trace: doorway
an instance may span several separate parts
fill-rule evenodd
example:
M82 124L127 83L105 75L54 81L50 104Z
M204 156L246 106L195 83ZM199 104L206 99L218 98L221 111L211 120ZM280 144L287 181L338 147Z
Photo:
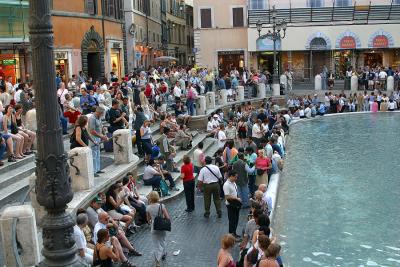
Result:
M87 55L88 69L88 73L89 77L92 77L94 81L98 80L101 76L101 70L100 53L98 52L89 52Z
M383 58L382 53L378 53L374 52L375 53L364 53L364 64L365 66L369 66L370 68L374 68L380 66L382 66L383 62Z

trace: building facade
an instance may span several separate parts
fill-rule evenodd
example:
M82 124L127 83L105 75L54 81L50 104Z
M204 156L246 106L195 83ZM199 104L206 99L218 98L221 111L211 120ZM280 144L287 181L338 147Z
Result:
M306 0L278 1L250 0L248 16L249 26L248 34L249 64L250 68L272 70L272 41L266 39L258 40L257 21L263 23L262 35L266 33L271 27L272 16L271 12L272 6L276 6L278 19L285 19L288 24L285 38L278 42L279 57L279 64L281 71L289 68L293 70L295 79L302 81L311 80L316 74L321 72L324 66L339 79L343 78L347 69L351 66L355 68L361 68L365 66L376 67L380 66L398 68L400 63L400 34L398 30L400 19L400 1L382 0L365 1L361 0Z
M186 6L185 1L179 0L165 0L166 4L166 10L167 32L168 39L167 50L167 54L178 59L177 63L182 65L186 65L188 60L187 55L187 35L186 14Z
M193 31L194 23L193 10L193 6L190 2L185 5L186 9L186 46L187 64L190 65L194 65L195 61L194 50L194 29Z
M0 76L7 77L12 77L14 83L17 78L24 77L31 72L31 60L29 50L29 40L28 17L28 10L29 6L28 1L10 0L0 2Z
M162 1L158 0L131 0L129 1L124 1L127 44L127 63L130 71L136 68L147 68L148 66L152 66L157 63L153 60L156 58L163 55L161 18L162 14L161 9L162 5Z
M247 0L238 0L226 1L204 0L194 0L194 46L196 65L209 68L218 68L221 75L231 70L229 69L236 68L242 71L248 63L247 21L246 17L247 13Z
M94 79L109 78L111 72L120 77L125 76L124 53L124 47L123 20L124 16L122 0L84 0L86 1L74 0L67 1L59 0L52 0L52 18L54 30L55 54L56 71L64 78L68 78L82 70L88 76Z

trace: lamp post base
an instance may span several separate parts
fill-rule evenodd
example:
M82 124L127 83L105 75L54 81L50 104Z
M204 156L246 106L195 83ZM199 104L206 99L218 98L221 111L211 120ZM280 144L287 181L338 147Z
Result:
M272 96L280 96L280 84L278 83L273 83L272 86Z

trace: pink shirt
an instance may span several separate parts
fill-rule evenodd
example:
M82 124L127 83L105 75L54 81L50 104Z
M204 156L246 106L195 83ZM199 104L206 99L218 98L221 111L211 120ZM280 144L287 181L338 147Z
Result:
M371 106L371 112L377 112L378 110L378 103L377 102L373 102Z
M269 158L267 157L262 158L258 157L257 158L255 164L256 168L258 169L267 170L271 164L271 162Z

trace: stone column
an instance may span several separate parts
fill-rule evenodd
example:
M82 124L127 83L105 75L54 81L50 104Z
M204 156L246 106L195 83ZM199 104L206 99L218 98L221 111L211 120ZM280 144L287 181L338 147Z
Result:
M228 93L226 89L222 89L221 91L220 89L220 96L219 105L226 105L227 103L227 99Z
M198 97L196 101L196 114L199 115L205 115L206 113L206 100L205 96L198 96Z
M394 77L392 76L388 76L387 79L387 90L389 94L387 95L390 95L390 91L391 93L394 89Z
M264 83L259 83L257 87L258 87L257 90L257 97L260 98L265 98L266 96L266 87ZM280 93L278 90L278 95L280 95Z
M238 86L237 90L238 96L238 101L244 101L245 96L244 93L244 87L242 86Z
M207 110L214 109L215 109L215 93L213 92L207 92L206 95L206 106Z
M314 81L315 90L322 90L322 79L320 75L318 73L315 77L315 83Z
M64 150L63 137L60 123L55 80L54 50L54 38L50 2L46 0L30 0L29 5L29 21L30 47L32 52L33 88L35 88L35 97L37 125L37 140L38 152L36 156L36 174L37 178L35 188L38 203L46 208L46 214L42 220L43 252L44 260L37 265L41 267L48 266L60 267L65 266L88 266L77 255L77 249L73 235L73 228L75 222L71 215L66 211L67 204L73 199L73 193L71 189L71 179L69 173L68 157Z
M36 266L40 259L39 241L38 240L35 216L32 206L28 205L22 205L18 206L8 206L3 212L0 220L1 226L1 232L4 256L4 262L5 266L10 267L18 266L15 260L12 243L13 235L12 229L14 218L18 219L16 226L16 231L17 239L22 249L21 260L23 266Z
M132 141L132 137L131 132L129 129L122 129L115 131L113 134L113 140L114 160L115 164L124 164L129 163L133 161Z
M357 91L358 89L358 77L354 75L351 77L351 91Z
M280 96L280 87L279 83L273 83L272 86L272 95L275 96Z
M94 184L94 179L93 160L92 151L90 147L78 147L69 151L68 153L70 165L70 171L72 182L72 188L74 192L82 190L87 190L93 188Z

